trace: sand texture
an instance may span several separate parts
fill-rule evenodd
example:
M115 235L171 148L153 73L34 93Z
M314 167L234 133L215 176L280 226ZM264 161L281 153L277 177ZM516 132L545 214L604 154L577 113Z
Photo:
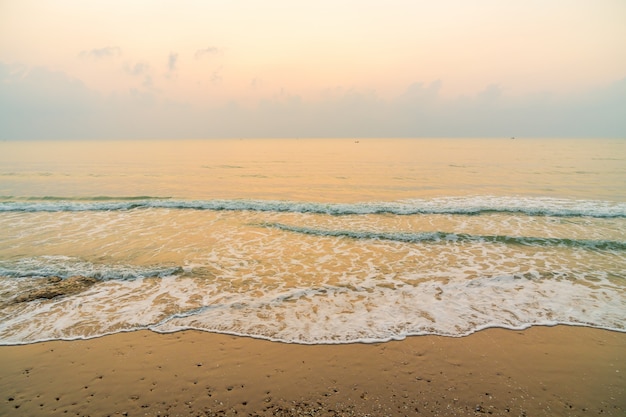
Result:
M59 341L0 348L0 416L244 416L414 416L481 416L626 416L626 334L578 327L534 327L525 331L489 329L464 338L413 337L403 341L377 344L327 345L306 346L275 343L247 338L190 331L162 335L146 331L118 334L86 341Z

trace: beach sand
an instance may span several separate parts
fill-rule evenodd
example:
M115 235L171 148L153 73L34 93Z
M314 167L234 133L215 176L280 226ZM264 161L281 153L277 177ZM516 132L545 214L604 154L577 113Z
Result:
M288 344L194 331L160 334L144 331L117 334L85 341L58 341L19 346L0 346L0 416L223 416L288 416L292 415L323 416L363 415L378 416L431 415L582 416L589 415L620 416L626 415L626 334L580 327L533 327L523 332L491 328L463 338L424 336L389 343L311 346Z

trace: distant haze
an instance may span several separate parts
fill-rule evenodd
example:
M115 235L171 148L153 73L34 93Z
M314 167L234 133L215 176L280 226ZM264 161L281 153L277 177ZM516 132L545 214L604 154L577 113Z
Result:
M622 0L572 1L567 0L541 1L452 0L330 1L299 2L284 0L252 1L151 1L9 0L0 2L0 139L180 138L243 137L437 137L441 136L524 137L626 137L626 2Z

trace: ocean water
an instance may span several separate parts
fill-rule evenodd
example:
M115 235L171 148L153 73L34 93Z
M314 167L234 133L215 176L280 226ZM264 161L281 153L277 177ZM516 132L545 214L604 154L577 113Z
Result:
M586 139L233 139L228 140L0 142L0 344L19 344L47 340L88 338L146 328L159 333L193 329L304 344L376 342L428 334L462 337L488 327L520 329L535 325L568 324L626 331L626 140ZM61 288L77 276L93 279L72 292ZM56 288L57 292L40 299L38 291Z

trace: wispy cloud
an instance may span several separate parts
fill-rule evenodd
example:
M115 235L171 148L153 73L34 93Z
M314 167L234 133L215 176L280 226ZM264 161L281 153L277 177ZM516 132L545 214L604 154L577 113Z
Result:
M176 53L170 53L168 59L168 70L171 72L177 71L176 70L178 59L178 54Z
M132 76L137 77L143 77L144 79L143 84L142 82L143 87L149 88L153 87L152 77L150 73L150 65L144 62L138 62L133 65L125 63L123 68L126 73Z
M198 59L208 55L213 55L217 54L220 50L219 48L211 46L208 47L203 49L196 50L195 54L195 58Z
M211 83L215 85L221 83L222 79L221 70L222 72L222 68L220 65L220 67L212 72L211 77Z
M128 63L125 63L123 68L126 73L130 75L137 76L143 75L147 73L148 72L150 68L149 64L148 64L144 62L139 62L132 65Z
M114 46L107 46L100 48L96 48L89 50L84 50L79 53L79 58L91 58L98 59L113 56L121 56L121 48Z

